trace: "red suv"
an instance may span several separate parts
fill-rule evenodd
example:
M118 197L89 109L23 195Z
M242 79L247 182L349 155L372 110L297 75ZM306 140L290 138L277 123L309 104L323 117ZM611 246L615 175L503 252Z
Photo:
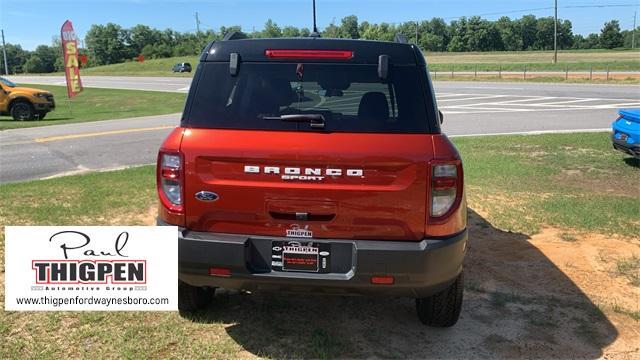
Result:
M191 85L180 126L171 132L158 151L157 186L160 203L158 224L179 226L179 308L188 311L208 306L215 288L334 294L364 294L415 297L418 316L423 323L435 326L452 326L459 317L463 292L462 266L467 244L467 214L461 158L453 144L440 130L441 117L424 59L418 47L404 43L311 38L291 39L256 39L213 41L204 50Z

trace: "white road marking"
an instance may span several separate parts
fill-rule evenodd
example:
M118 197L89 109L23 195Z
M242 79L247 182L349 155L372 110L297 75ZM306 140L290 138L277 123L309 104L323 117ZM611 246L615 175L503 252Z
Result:
M640 106L640 99L583 98L575 97L536 96L524 95L491 95L469 94L457 94L471 97L453 97L453 94L446 94L449 96L444 99L438 99L438 103L442 104L439 108L449 114L476 114L514 112L566 111L587 110L599 110L614 109L624 107L636 107Z
M145 164L127 165L112 167L92 169L79 165L76 170L74 170L58 173L48 176L39 178L38 180L44 180L53 179L61 177L70 176L89 173L94 172L106 172L117 171L127 169L140 167L152 165L156 165L156 163L147 163Z
M515 103L527 102L536 101L542 101L547 100L556 99L556 97L530 97L528 98L512 100L500 101L494 104L499 104L501 105Z
M607 132L611 132L611 129L607 128L601 128L599 129L582 129L560 130L548 130L536 131L516 132L494 133L467 134L459 135L448 135L449 138L462 137L487 136L491 136L498 135L496 136L513 135L531 135L554 134L579 133L588 133Z
M524 88L510 87L462 87L465 89L480 89L484 90L488 89L503 90L525 90Z
M570 100L566 100L554 102L544 103L544 105L551 105L566 104L582 102L597 101L599 100L592 98L584 98L582 99Z
M467 96L466 94L462 94L444 93L440 93L436 94L436 96L437 99L452 97Z
M479 96L467 98L461 98L449 99L439 100L439 102L456 101L462 101L477 100L482 99L497 98L501 98L509 96L510 95L489 95L487 96Z
M640 106L640 102L637 102L633 103L621 103L602 105L595 105L592 107L598 109L605 108L609 108L628 107L633 107Z

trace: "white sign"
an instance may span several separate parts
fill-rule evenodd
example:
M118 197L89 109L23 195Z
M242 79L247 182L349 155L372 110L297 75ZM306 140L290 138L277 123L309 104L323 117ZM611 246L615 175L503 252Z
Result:
M177 262L178 240L178 228L171 226L146 227L142 226L7 226L5 230L5 311L120 311L124 310L171 311L177 310L178 271Z

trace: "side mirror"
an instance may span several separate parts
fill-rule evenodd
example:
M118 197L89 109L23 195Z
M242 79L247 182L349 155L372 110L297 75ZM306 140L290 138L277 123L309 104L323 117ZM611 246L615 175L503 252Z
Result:
M440 124L442 124L444 120L444 113L443 115L442 111L438 110Z

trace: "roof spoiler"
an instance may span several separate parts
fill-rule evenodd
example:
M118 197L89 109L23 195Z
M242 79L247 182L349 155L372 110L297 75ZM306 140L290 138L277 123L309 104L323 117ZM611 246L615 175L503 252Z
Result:
M394 38L394 42L397 43L407 44L408 42L408 40L406 36L402 33L396 33Z
M222 40L224 41L233 40L247 39L248 38L247 35L242 32L238 31L234 31L226 33Z

